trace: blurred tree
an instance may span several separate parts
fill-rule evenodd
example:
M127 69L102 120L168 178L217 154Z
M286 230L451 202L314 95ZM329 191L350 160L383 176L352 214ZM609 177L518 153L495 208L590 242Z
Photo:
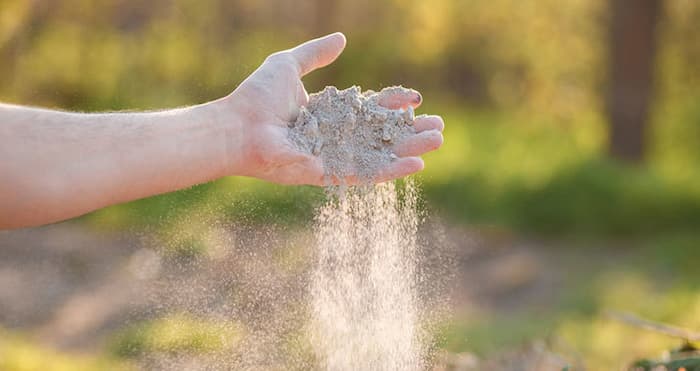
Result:
M316 0L315 7L316 11L313 29L314 35L324 35L335 31L334 26L336 23L335 18L336 10L338 6L338 2L335 0Z
M247 0L56 0L52 1L0 0L0 97L2 101L88 111L161 108L202 102L226 94L249 74L270 53L321 34L339 30L346 33L350 44L337 63L312 74L305 81L310 92L329 84L344 86L355 84L374 89L399 83L422 90L429 104L520 115L512 125L527 122L564 127L576 137L576 145L586 151L605 151L605 135L610 132L610 154L637 162L645 155L648 163L660 165L674 174L685 174L700 158L700 69L700 33L696 32L700 16L700 0L677 0L664 2L663 17L658 16L661 0L542 0L531 3L517 0L392 0L388 1L358 0L261 1ZM599 88L604 81L610 81L604 95ZM658 39L656 51L652 50L654 37ZM647 120L654 130L646 133ZM652 100L652 67L655 82ZM612 124L606 126L606 110ZM609 103L605 110L603 96Z
M637 163L643 161L647 144L646 135L649 118L649 108L653 92L653 68L655 49L656 26L660 17L661 0L612 0L611 5L611 19L609 41L610 50L609 61L609 82L607 110L610 123L609 146L608 151L612 157L626 162Z

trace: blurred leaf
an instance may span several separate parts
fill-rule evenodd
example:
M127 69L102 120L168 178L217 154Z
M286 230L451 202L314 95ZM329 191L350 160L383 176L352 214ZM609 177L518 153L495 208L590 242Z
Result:
M177 313L131 326L115 335L112 344L113 353L122 357L133 357L160 352L180 352L205 353L227 349L235 346L242 339L243 331L238 324L211 320L198 319L183 313Z

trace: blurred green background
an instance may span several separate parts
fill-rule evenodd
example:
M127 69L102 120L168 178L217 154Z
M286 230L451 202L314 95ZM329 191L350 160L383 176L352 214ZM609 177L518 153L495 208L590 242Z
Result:
M338 61L304 79L309 93L330 85L346 87L356 84L370 90L398 84L421 90L425 102L419 111L443 115L446 124L444 147L425 157L426 169L420 176L428 209L448 225L508 235L511 240L539 241L543 249L590 251L589 270L560 289L570 293L545 312L469 315L458 312L446 327L443 346L451 352L470 351L483 356L553 332L565 337L592 369L612 369L623 359L649 351L652 357L669 345L651 334L648 340L601 320L600 311L612 306L692 328L700 326L700 36L700 2L692 0L574 0L570 1L464 0L405 1L335 0L294 1L88 0L38 1L0 0L0 101L83 111L158 109L200 103L226 95L271 53L330 32L343 31L349 44ZM193 255L207 248L197 227L188 226L193 215L220 223L275 224L297 229L309 224L323 192L313 187L283 187L243 178L227 178L185 190L100 210L78 221L92 229L121 233L144 230L177 241L169 247ZM597 262L622 251L630 257L614 267L600 267ZM0 368L33 369L19 362L6 366L0 358ZM31 347L22 341L16 348Z

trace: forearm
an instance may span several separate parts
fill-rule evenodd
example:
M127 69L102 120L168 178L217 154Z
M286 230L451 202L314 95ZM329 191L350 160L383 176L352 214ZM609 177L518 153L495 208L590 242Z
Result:
M221 117L228 114L214 103L158 112L90 114L72 113L5 105L0 105L0 164L0 228L11 228L48 223L80 215L98 208L190 186L230 174L232 166L231 153L236 141L236 116L232 114L227 122L222 122Z

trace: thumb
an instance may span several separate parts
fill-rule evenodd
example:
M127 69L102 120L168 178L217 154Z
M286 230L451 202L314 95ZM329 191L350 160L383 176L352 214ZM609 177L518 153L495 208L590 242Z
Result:
M340 54L343 50L346 44L346 38L342 33L338 32L326 36L308 41L294 48L289 51L296 63L298 67L300 77L305 75L314 70L325 66L333 62Z

